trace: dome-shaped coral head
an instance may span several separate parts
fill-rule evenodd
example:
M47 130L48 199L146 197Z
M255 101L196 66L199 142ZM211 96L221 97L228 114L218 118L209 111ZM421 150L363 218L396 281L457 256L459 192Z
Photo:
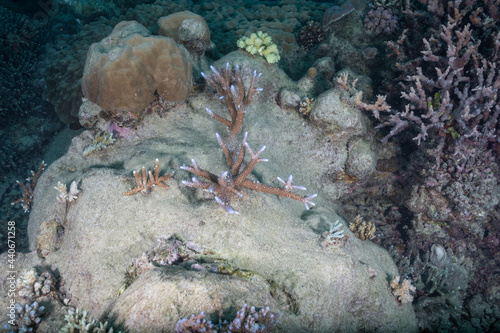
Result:
M245 36L241 38L237 41L237 47L244 49L248 52L253 55L259 55L265 58L268 63L277 63L280 59L279 51L276 45L272 42L272 38L267 34L261 31L256 32L258 33L252 33L249 37Z

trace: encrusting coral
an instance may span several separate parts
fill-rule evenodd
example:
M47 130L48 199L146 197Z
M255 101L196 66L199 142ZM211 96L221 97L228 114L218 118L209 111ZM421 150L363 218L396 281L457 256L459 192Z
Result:
M33 193L38 180L46 165L43 161L42 161L37 172L31 171L32 176L27 178L28 183L24 184L19 181L15 182L20 185L23 190L23 194L21 198L11 203L11 205L15 205L20 202L25 212L29 212L33 199Z
M253 55L257 54L265 58L268 63L277 63L280 59L279 51L276 45L272 42L272 38L268 34L258 31L257 33L253 33L248 37L244 36L237 41L237 46L244 49L248 52Z
M230 171L224 171L218 176L200 168L192 158L192 166L183 165L181 168L207 180L202 182L194 176L191 181L182 181L186 186L204 189L214 194L215 200L230 214L239 213L230 206L231 198L235 195L242 196L241 188L247 188L262 192L278 195L280 198L284 196L301 201L307 209L315 204L311 201L317 194L302 196L290 191L294 189L306 190L306 188L292 184L293 178L291 174L286 182L278 176L277 178L284 186L281 188L265 185L247 178L257 163L268 161L259 157L266 147L264 146L257 152L253 151L247 141L248 131L244 135L241 145L238 145L238 135L242 129L245 113L245 106L249 105L254 95L261 90L255 87L256 79L261 76L254 71L248 91L245 91L240 69L237 65L234 74L236 85L231 84L232 71L228 62L225 69L221 72L211 66L215 77L209 77L203 73L201 74L211 86L215 88L225 102L230 114L231 121L216 114L208 108L206 109L211 117L222 123L228 128L229 136L225 144L220 135L216 133L217 140L223 151ZM244 163L245 148L251 158L248 163Z
M160 176L160 170L159 161L160 160L156 159L154 173L150 171L146 171L145 167L142 168L142 173L139 171L134 171L133 173L137 182L137 186L128 192L124 193L124 195L132 195L136 193L140 192L145 195L150 189L156 186L159 186L165 188L169 187L164 183L171 178L172 174L164 176Z

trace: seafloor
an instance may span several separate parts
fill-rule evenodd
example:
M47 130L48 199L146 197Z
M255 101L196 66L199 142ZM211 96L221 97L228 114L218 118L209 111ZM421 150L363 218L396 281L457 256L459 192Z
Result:
M500 0L446 1L442 0L238 1L87 1L67 0L14 2L5 0L0 1L1 58L0 187L0 285L1 327L7 332L444 332L500 332L499 118L500 114Z

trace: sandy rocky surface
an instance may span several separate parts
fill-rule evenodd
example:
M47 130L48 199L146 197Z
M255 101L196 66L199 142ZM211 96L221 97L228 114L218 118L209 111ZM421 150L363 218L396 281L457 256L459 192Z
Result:
M261 157L270 161L256 165L252 177L264 183L279 186L275 176L285 179L292 173L295 183L308 187L307 193L318 193L314 210L306 211L300 202L252 191L244 191L244 197L232 202L239 215L228 215L208 194L185 187L181 182L193 176L178 168L195 158L200 167L217 174L225 170L225 160L215 138L216 131L224 136L227 130L204 111L205 106L222 115L228 114L212 90L190 96L187 103L179 104L163 119L155 115L147 117L138 129L105 150L84 157L81 153L95 133L87 131L74 138L67 153L48 167L39 180L29 224L30 253L19 254L16 269L48 267L57 272L71 305L91 312L97 318L108 319L130 332L171 332L180 318L202 311L211 314L238 310L245 304L264 307L283 314L277 331L285 332L384 331L416 331L416 320L411 304L401 305L393 298L388 282L398 273L394 263L386 251L371 242L358 240L348 229L348 223L336 214L335 200L348 190L335 182L335 174L347 165L353 170L366 170L366 165L375 165L377 147L370 140L366 121L360 112L342 103L333 89L319 96L313 123L302 118L298 112L281 109L276 103L276 96L281 88L294 88L295 83L277 68L234 52L215 63L220 68L226 61L263 72L258 85L264 89L248 108L244 130L249 132L248 141L254 150L267 145ZM123 291L128 267L144 253L155 248L158 239L174 237L195 249L198 256L207 252L218 262L245 274L221 274L209 269L197 270L184 265L169 265L146 270ZM145 167L152 170L158 157L162 174L175 173L167 183L169 188L154 188L148 195L123 196L133 185L132 171ZM78 200L67 208L57 200L57 181L68 184L75 180L81 190ZM320 246L320 236L337 220L342 221L347 240L326 248ZM52 332L62 321L67 308L52 300L51 311L38 328L41 332ZM348 145L361 140L368 149L348 149ZM3 309L8 298L1 299ZM6 261L2 257L0 270Z

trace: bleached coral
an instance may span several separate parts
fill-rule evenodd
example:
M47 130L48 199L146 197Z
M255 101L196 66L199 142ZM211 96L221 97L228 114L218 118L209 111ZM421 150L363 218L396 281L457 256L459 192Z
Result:
M76 181L74 181L70 184L70 188L68 193L66 185L60 182L58 182L54 189L56 189L59 193L57 197L57 200L62 203L70 203L75 201L78 199L78 195L81 191L78 188Z
M411 285L411 281L408 279L403 280L400 285L400 276L396 276L391 280L390 284L392 291L393 296L402 304L409 303L413 302L413 297L411 293L416 291L416 287Z
M279 51L276 45L272 42L272 38L267 34L261 31L256 32L258 33L253 33L248 37L244 36L237 41L237 46L244 49L248 52L253 55L257 54L265 58L268 63L277 63L280 59Z

